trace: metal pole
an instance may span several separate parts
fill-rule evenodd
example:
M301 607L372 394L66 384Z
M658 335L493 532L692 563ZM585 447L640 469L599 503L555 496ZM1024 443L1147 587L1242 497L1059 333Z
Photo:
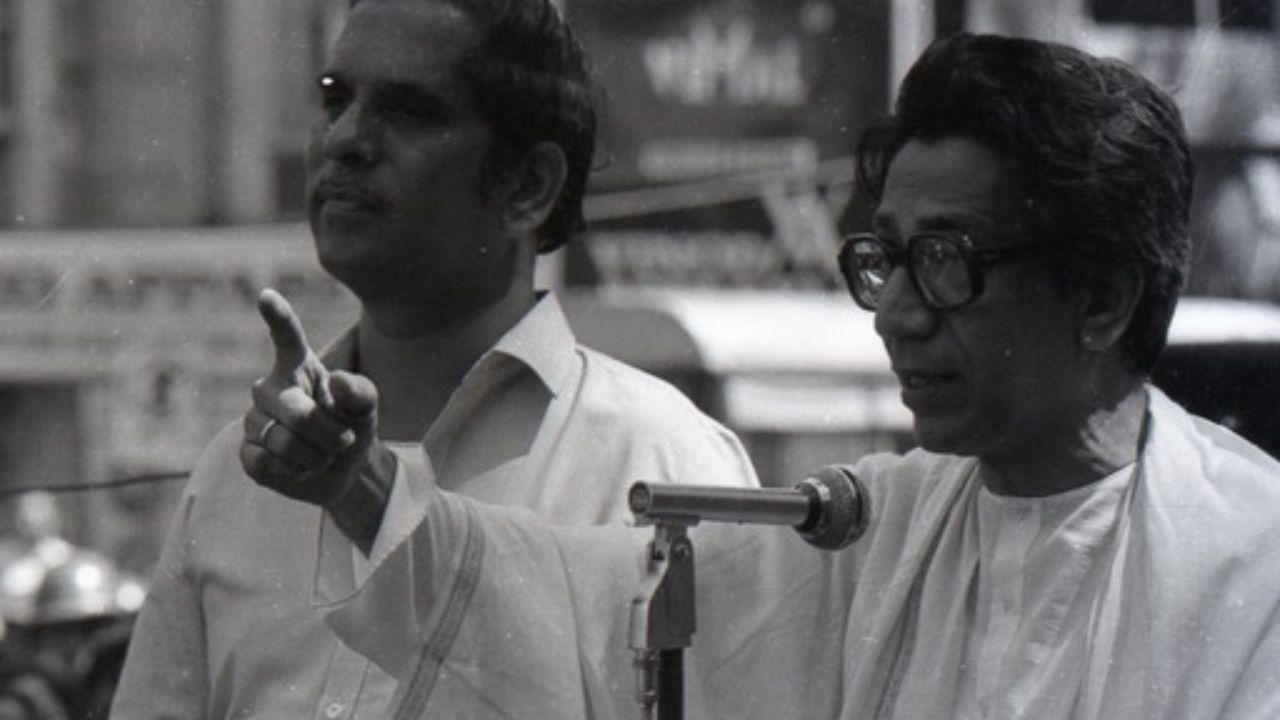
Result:
M683 716L684 684L683 679L683 651L690 646L695 626L694 563L692 544L686 533L686 523L665 521L655 524L655 537L650 546L649 568L641 592L633 599L631 608L630 645L634 653L633 663L637 669L637 696L643 720L681 720Z
M683 708L684 695L683 670L684 648L674 648L659 651L657 714L657 720L683 720L684 715Z

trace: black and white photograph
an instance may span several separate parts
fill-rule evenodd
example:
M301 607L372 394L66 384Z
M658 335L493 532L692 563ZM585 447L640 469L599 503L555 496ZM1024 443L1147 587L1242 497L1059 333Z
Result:
M0 720L1059 720L1280 719L1280 0L0 0Z

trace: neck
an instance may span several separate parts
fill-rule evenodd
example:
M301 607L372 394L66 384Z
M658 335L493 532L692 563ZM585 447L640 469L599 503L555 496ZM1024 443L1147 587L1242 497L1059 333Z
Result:
M430 313L407 311L365 304L358 327L359 371L374 381L379 393L378 416L379 436L389 440L420 441L468 371L533 305L534 295L531 286L509 293L498 301L470 312L441 317Z
M1147 404L1146 391L1141 383L1136 383L1113 402L1101 404L1090 411L1080 422L1060 432L1046 432L1034 445L1005 456L982 457L984 484L993 492L1004 495L1035 497L1052 495L1093 483L1137 460Z

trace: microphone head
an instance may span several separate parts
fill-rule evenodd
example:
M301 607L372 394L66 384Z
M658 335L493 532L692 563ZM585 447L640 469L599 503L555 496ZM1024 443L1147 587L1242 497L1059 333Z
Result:
M805 522L795 528L807 542L822 549L837 550L846 547L858 539L868 527L871 509L869 497L864 487L848 466L830 465L811 473L795 487L816 499L815 510Z
M628 505L633 514L640 517L644 517L651 507L652 501L652 496L647 483L641 481L633 483L628 492Z

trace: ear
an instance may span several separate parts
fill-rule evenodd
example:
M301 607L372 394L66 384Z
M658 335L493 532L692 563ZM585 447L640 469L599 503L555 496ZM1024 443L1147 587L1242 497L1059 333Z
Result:
M1101 352L1115 347L1128 327L1144 289L1145 283L1140 268L1135 264L1128 263L1111 269L1102 277L1095 280L1087 295L1083 310L1079 341L1081 348L1087 352Z
M567 163L564 153L557 144L550 142L540 142L530 149L511 172L504 195L504 226L510 232L522 234L535 232L550 216L558 201L567 176Z

